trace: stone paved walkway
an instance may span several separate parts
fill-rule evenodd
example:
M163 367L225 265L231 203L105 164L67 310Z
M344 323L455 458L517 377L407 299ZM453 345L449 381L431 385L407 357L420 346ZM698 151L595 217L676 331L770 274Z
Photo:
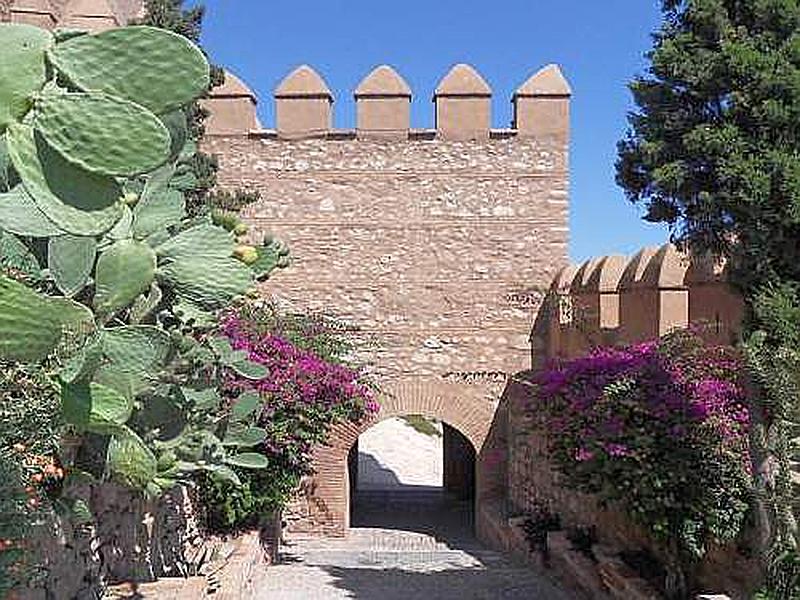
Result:
M284 563L265 570L255 582L259 600L567 600L572 597L528 568L513 563L498 553L486 550L473 538L468 505L447 500L439 488L410 487L402 490L360 492L355 505L352 530L349 538L337 540L291 540L284 552Z

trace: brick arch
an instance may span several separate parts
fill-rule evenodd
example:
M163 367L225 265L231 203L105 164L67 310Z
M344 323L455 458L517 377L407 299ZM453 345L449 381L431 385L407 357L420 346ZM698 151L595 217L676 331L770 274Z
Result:
M380 399L381 409L375 416L364 421L337 425L330 431L328 444L317 448L313 458L314 474L311 494L315 512L316 530L331 535L344 535L349 527L349 517L350 489L347 469L348 453L360 435L379 422L392 417L416 414L443 421L464 435L474 447L477 456L481 453L490 431L495 413L495 405L483 397L465 397L464 387L440 382L412 380L392 385L383 390Z

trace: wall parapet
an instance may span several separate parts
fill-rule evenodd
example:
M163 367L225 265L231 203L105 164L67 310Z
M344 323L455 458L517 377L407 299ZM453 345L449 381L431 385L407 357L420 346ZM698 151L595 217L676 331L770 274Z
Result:
M609 256L589 259L580 265L572 265L562 270L551 283L547 301L539 314L531 336L535 365L548 358L574 358L596 346L634 343L658 337L676 329L691 327L711 343L727 345L737 342L743 316L743 301L729 281L729 271L726 265L705 257L692 256L681 252L673 245L667 244L658 248L644 248L631 257Z
M513 93L514 117L510 129L491 129L491 100L493 92L489 85L475 68L466 64L457 64L442 78L433 95L435 129L411 129L410 124L410 109L413 98L412 89L395 69L383 64L366 75L354 91L357 127L352 130L339 130L334 127L332 109L335 98L324 79L309 65L301 65L284 78L275 91L276 120L274 128L262 129L256 117L256 96L242 81L235 77L237 91L235 107L224 87L213 91L202 103L211 116L206 128L207 135L252 136L268 139L298 139L309 138L405 140L416 139L477 140L517 137L551 139L566 145L569 138L569 105L572 92L559 66L551 64L534 74Z

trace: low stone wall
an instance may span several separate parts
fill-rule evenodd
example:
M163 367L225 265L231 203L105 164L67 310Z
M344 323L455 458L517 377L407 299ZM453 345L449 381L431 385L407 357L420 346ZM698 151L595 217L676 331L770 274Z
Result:
M91 509L96 521L79 526L72 524L69 519L54 514L43 527L34 544L44 558L45 578L35 589L20 590L19 596L26 600L54 598L94 599L104 584L124 582L148 582L160 577L184 577L195 573L197 564L203 561L202 553L204 542L197 524L195 506L189 490L182 486L176 487L157 502L150 501L122 486L107 483L71 490L71 494L82 498Z

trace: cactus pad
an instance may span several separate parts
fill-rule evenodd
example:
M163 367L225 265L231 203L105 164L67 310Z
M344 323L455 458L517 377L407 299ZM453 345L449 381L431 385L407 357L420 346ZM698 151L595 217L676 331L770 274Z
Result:
M111 433L121 430L121 426L129 420L133 411L133 402L113 389L98 383L89 383L62 384L62 408L67 422L92 432L103 434Z
M165 163L169 159L171 139L169 131L155 115L138 104L101 93L46 94L36 105L35 127L49 144L70 162L85 170L105 175L130 176L151 171Z
M55 281L56 285L65 296L71 297L83 289L89 278L94 265L97 245L94 238L63 235L48 239L48 268Z
M0 194L0 229L22 236L31 237L48 237L60 235L64 233L40 211L35 202L25 190L22 185L18 185L6 194Z
M247 452L234 455L226 458L225 461L227 464L244 468L255 469L262 469L268 467L268 459L262 454L251 452Z
M39 281L42 279L41 272L41 267L35 254L16 236L10 233L0 231L0 270L6 270L7 272L20 273L29 279L35 281Z
M48 54L51 61L61 73L77 87L86 91L102 91L137 102L159 115L182 106L201 96L208 89L210 78L208 63L199 48L183 37L161 29L143 26L112 29L96 34L74 38L54 46Z
M144 443L138 435L128 428L124 428L124 430L114 434L109 442L106 460L108 468L112 475L126 485L138 488L144 488L151 483L157 472L157 460L153 453Z
M170 286L174 288L181 297L198 306L207 309L221 309L234 297L245 293L253 283L253 275L249 268L235 259L186 258L169 263L161 268L160 273Z
M199 259L203 258L215 260L225 259L232 256L235 246L234 239L232 235L224 229L211 224L205 223L185 230L155 248L160 257L175 259Z
M141 294L148 290L154 278L156 262L155 253L145 244L129 240L122 240L113 244L109 249L102 253L97 263L94 305L97 311L107 317L131 303Z
M0 133L11 123L20 120L31 107L33 94L41 89L46 80L46 71L45 52L54 42L53 36L45 30L30 25L1 23L0 28L0 91Z
M121 194L121 188L115 179L90 173L76 167L68 162L47 144L31 127L22 125L11 125L8 130L9 154L26 190L31 196L42 213L64 231L77 235L88 236L102 234L113 226L121 215L122 205L119 201Z
M46 299L23 285L0 274L0 356L7 359L23 361L39 361L52 352L59 341L61 334L61 321Z
M95 380L119 391L127 396L132 397L148 388L153 382L166 361L171 349L170 337L165 331L153 326L137 325L103 330L102 335L103 350L107 363L100 368L95 376Z
M133 211L134 219L133 231L136 239L143 239L165 228L179 223L185 217L185 199L183 194L179 191L166 188L160 193L152 193L144 195Z

